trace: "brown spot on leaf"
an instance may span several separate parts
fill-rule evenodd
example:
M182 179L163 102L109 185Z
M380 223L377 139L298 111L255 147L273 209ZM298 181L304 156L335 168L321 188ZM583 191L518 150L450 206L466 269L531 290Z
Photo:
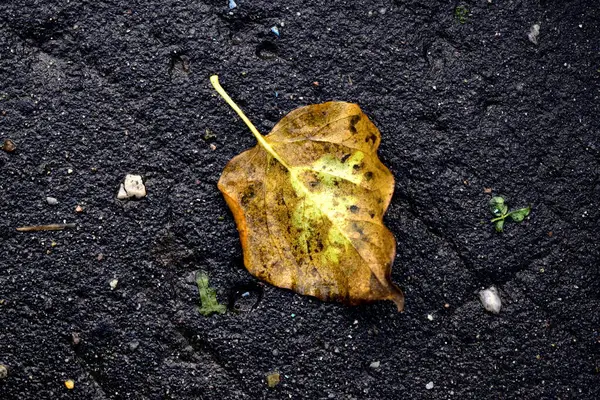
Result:
M353 135L357 133L356 125L360 120L361 119L360 115L353 115L350 120L349 130Z
M255 194L254 187L252 186L248 186L243 193L241 198L241 202L243 206L247 206L248 203L254 198Z

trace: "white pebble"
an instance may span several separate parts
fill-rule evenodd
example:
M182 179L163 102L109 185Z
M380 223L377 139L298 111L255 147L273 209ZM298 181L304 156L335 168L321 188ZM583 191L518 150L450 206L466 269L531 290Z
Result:
M380 361L375 361L370 363L370 368L374 368L375 369L380 367Z
M135 175L127 174L124 181L120 186L119 191L117 195L117 199L126 199L134 197L139 199L146 196L146 191L141 175Z
M539 35L540 31L540 25L538 24L534 24L531 28L530 32L528 34L528 39L533 43L537 45L538 43L537 39Z
M119 191L117 195L117 198L120 199L126 199L129 197L126 191L125 190L124 186L121 182L120 186Z
M434 318L432 314L428 314L427 317L427 318L429 321L433 321Z
M46 200L49 205L56 205L58 204L58 200L56 198L52 197L46 197Z
M501 306L501 300L498 292L495 286L491 286L490 288L480 291L479 294L480 300L485 309L490 312L497 314L500 312Z
M111 290L115 290L117 287L118 283L118 279L114 278L116 279L112 279L109 283Z
M425 387L426 387L427 390L429 390L433 389L434 385L434 383L430 381L430 382L427 383Z

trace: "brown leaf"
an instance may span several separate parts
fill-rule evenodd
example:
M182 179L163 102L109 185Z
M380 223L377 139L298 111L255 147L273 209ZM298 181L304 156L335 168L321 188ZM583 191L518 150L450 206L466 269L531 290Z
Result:
M393 300L401 312L404 302L403 293L389 280L395 253L395 238L383 224L382 218L390 202L394 187L393 176L375 155L380 142L380 132L356 104L341 102L329 102L296 109L283 118L265 138L251 126L260 144L233 158L225 168L218 185L232 211L240 234L246 267L253 275L274 285L325 300L337 300L351 305L378 300Z

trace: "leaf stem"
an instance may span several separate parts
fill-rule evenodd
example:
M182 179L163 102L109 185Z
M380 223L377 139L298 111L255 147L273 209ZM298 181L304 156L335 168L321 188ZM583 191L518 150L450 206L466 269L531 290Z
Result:
M510 213L506 213L508 214L505 214L496 218L493 219L489 222L496 222L502 220L504 220L508 215L509 217Z
M210 77L210 81L214 88L219 94L227 103L240 117L248 127L251 131L261 146L271 155L285 167L289 170L290 168L288 164L277 154L271 146L260 133L257 129L238 106L221 86L217 75L213 75Z

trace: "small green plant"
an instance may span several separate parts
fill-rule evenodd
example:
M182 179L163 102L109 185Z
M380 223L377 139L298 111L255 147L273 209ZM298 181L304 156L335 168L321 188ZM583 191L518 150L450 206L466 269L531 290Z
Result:
M216 138L216 134L211 130L207 128L206 127L205 132L203 139L206 141L211 141L215 139Z
M491 221L495 226L496 232L503 232L503 228L506 217L510 217L514 222L522 222L524 218L528 216L531 210L531 206L515 210L509 212L507 206L503 197L497 196L491 199L489 203L489 208L491 212L495 217Z
M216 291L212 288L209 285L208 275L202 272L198 272L196 275L196 283L198 287L201 305L198 307L198 311L204 316L208 316L214 313L224 314L226 311L226 306L218 303L216 296Z
M460 24L464 24L468 21L469 11L465 6L457 6L454 11L454 15L457 20L458 20Z

